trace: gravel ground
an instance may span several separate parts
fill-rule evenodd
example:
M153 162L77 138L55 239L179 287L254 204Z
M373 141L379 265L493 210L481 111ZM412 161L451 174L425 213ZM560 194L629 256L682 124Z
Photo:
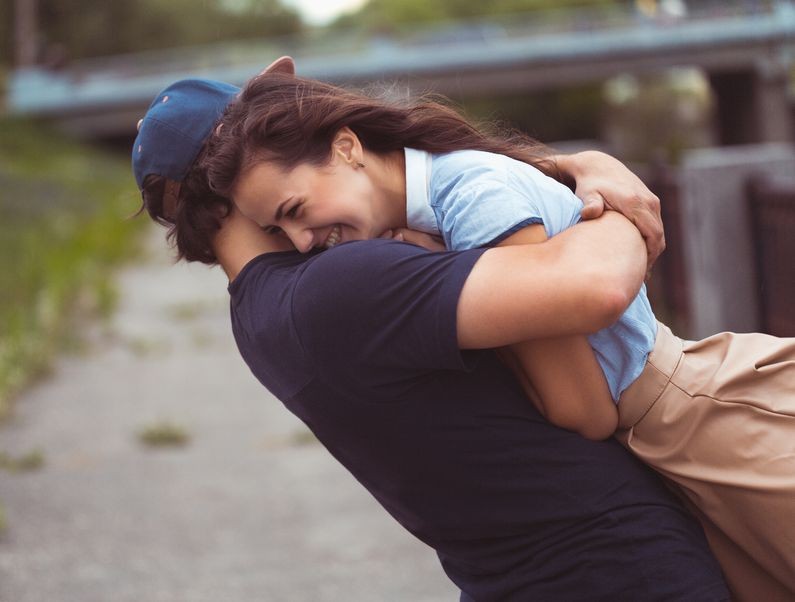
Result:
M457 600L457 590L444 576L433 552L402 529L254 378L238 356L230 331L224 273L201 266L171 265L160 229L152 232L149 257L119 275L120 305L109 324L90 328L88 351L59 360L50 376L16 400L13 416L0 427L0 450L17 457L39 447L45 456L41 469L22 473L0 469L0 501L5 508L8 529L0 536L0 602L398 601L429 602ZM182 426L191 438L184 447L154 447L143 444L138 434L144 427L165 423Z

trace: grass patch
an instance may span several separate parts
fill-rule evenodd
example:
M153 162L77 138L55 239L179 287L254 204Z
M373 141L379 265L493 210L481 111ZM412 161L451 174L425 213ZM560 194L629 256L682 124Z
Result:
M158 339L139 337L127 339L126 344L129 350L137 357L143 357L160 355L164 355L170 350L170 343L164 340Z
M27 472L40 469L44 464L44 454L41 450L36 449L19 456L13 456L5 452L0 452L0 468L16 473L21 472Z
M220 303L217 301L198 300L200 301L191 301L172 304L167 310L169 314L173 319L183 321L193 321L206 314L211 312L222 311L227 311L225 301Z
M137 194L126 157L79 144L44 128L21 121L0 118L0 298L0 416L8 412L10 397L27 383L46 370L57 350L74 335L74 316L78 314L109 315L115 305L116 295L111 276L115 266L135 254L139 247L139 233L148 221L125 219L138 208Z
M290 444L296 446L301 446L317 444L318 441L314 434L308 429L304 430L303 429L298 431L293 432L290 437Z
M168 421L161 421L147 426L141 429L138 434L139 439L146 445L154 447L180 447L185 445L189 442L190 437L186 429L179 425Z

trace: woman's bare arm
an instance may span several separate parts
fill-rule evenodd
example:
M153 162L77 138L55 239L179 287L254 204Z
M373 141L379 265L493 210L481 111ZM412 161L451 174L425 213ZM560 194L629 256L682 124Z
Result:
M585 335L574 336L528 340L502 348L500 354L514 373L527 396L550 422L560 427L577 432L590 439L603 439L612 435L617 425L617 411L602 370ZM522 229L501 242L500 246L543 243L547 238L543 225L534 225Z

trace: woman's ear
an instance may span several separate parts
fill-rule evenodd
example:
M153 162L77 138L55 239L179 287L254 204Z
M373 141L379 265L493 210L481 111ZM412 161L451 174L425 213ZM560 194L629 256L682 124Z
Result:
M361 164L363 156L363 148L358 137L349 127L343 127L336 134L332 143L332 153L347 163L355 166Z

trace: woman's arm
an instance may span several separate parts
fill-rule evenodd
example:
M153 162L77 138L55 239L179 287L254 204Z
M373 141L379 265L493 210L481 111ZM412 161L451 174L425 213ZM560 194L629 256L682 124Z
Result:
M574 431L589 439L604 439L612 435L617 426L618 414L602 370L585 335L574 336L529 340L500 349L500 355L516 376L526 395L549 421L559 427ZM534 225L522 229L501 242L500 246L543 243L547 238L543 225Z

